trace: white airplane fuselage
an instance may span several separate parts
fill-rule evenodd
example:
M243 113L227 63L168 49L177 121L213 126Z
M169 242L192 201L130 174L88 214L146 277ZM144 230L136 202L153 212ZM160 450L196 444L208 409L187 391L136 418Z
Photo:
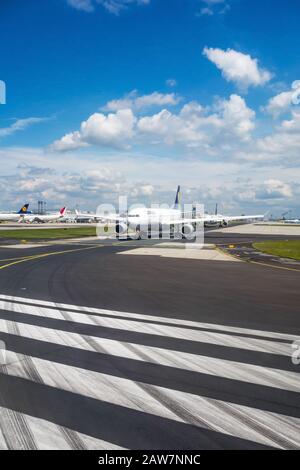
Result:
M129 211L127 217L128 225L132 227L137 225L158 224L169 224L182 218L182 212L178 209L171 209L157 208L153 209L143 208L140 208Z
M35 214L37 215L32 214L34 215L30 215L26 216L26 215L23 217L25 222L39 222L44 223L58 220L62 218L63 216L59 214L60 215L54 214L56 215L41 215Z
M15 222L19 221L22 216L20 214L16 213L0 213L0 221L10 221Z
M134 209L128 212L126 223L128 227L133 229L138 226L157 225L172 225L172 223L179 224L181 220L184 225L185 219L184 215L180 209L174 209L157 208L153 209L143 208L137 208L139 209ZM221 215L216 216L212 216L208 214L202 215L202 219L204 226L220 226L218 225L226 226L227 224L225 218ZM192 218L190 213L190 218ZM199 218L197 220L199 223Z
M197 221L195 219L195 223L190 219L186 221L180 209L174 208L173 209L157 208L152 209L146 208L137 208L137 209L130 210L126 216L120 216L120 220L116 219L116 232L119 234L124 234L129 230L135 232L137 235L151 231L152 234L159 233L181 233L181 235L190 235L195 232L195 225Z

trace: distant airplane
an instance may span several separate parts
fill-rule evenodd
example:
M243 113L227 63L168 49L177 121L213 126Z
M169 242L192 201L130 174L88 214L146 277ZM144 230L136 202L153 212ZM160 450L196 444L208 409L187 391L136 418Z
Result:
M127 234L129 228L135 231L137 239L141 238L141 235L148 231L148 227L157 227L160 233L165 229L169 231L177 232L181 237L186 238L192 236L195 232L195 227L196 223L203 223L205 227L215 226L226 227L229 222L246 220L263 219L264 215L225 216L219 214L211 215L207 214L200 216L191 213L187 214L183 213L180 206L180 186L178 186L175 201L173 207L169 209L161 208L139 208L131 210L125 216L121 215L98 215L99 219L115 222L115 227L117 235Z
M293 224L300 224L300 219L284 219L284 223Z
M64 217L66 213L66 207L64 207L57 213L53 214L37 215L39 214L24 215L23 219L25 222L32 223L36 222L37 223L44 223L58 220Z
M102 217L94 213L91 213L87 212L81 213L77 210L75 210L75 219L78 220L78 219L83 220L98 222L102 221Z
M26 215L27 214L31 214L30 210L29 212L28 210L29 204L24 204L19 211L14 213L0 213L0 221L14 221L16 222L22 220L22 217Z
M205 213L204 220L204 226L207 227L221 227L219 228L225 227L229 225L229 222L235 222L247 220L263 219L266 215L252 215L230 216L225 216L219 213L218 212L218 204L216 204L215 213L214 215L206 214Z

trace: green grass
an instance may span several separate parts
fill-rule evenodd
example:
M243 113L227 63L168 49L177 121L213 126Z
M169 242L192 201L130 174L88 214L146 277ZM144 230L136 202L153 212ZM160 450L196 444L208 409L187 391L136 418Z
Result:
M0 230L0 240L6 238L20 240L47 239L59 239L83 237L96 236L96 227L87 227L71 228L67 227L65 228L53 228L22 229L16 229Z
M300 240L288 240L284 241L271 241L255 243L254 242L253 247L261 251L269 254L291 259L300 260Z

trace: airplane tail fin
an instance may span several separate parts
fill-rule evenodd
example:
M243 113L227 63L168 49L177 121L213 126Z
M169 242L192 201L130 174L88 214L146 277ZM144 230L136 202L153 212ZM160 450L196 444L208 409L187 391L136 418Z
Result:
M32 212L30 211L28 211L29 204L28 203L23 206L21 208L18 212L18 214L22 215L23 214L27 214Z
M59 211L61 216L63 217L66 213L66 207L64 207L59 210L61 211Z
M177 192L176 191L176 196L174 206L175 210L176 209L180 208L181 202L181 198L180 185L178 185Z

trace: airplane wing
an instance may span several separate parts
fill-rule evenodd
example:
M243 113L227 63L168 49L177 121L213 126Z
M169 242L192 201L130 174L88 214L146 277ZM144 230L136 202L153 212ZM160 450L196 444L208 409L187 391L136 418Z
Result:
M209 216L205 215L205 216L193 218L183 218L172 220L172 219L167 223L174 224L178 224L195 223L216 222L229 221L250 220L259 219L263 219L265 215L256 215L234 216L213 216L215 215Z
M246 215L244 216L228 216L220 217L219 220L233 221L246 220L262 219L266 216L262 215Z
M172 220L174 219L169 219L171 220L167 222L171 224L179 224L196 223L200 223L205 221L205 218L203 217L198 217L196 218L183 218Z
M106 215L87 213L79 213L78 211L74 211L76 212L76 216L80 218L80 217L84 218L97 219L101 219L108 222L121 221L127 222L127 218L123 216L120 216L116 214Z
M128 223L128 217L121 216L116 214L113 214L109 215L96 215L96 217L102 219L103 221L112 222L116 222L118 221Z

